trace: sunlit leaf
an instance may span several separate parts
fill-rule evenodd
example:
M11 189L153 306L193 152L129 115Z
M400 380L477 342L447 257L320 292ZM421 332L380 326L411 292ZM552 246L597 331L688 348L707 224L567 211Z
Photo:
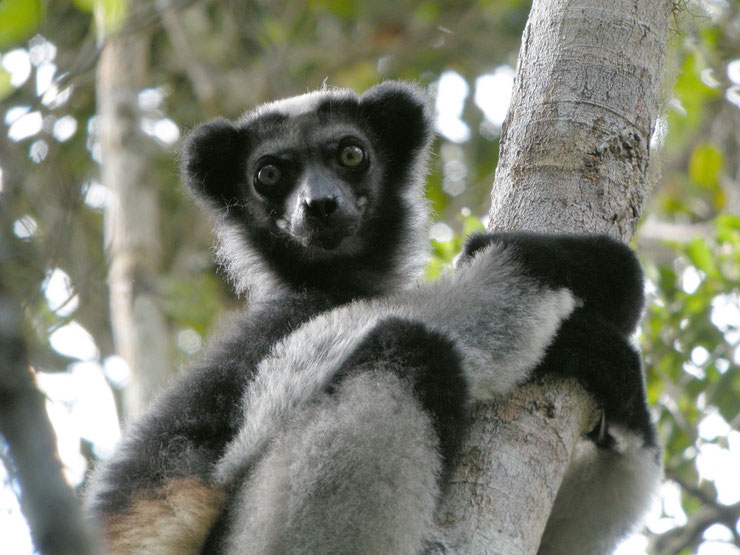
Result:
M438 217L444 213L450 198L443 192L442 183L441 172L435 172L429 177L425 194L426 198L430 201L432 214Z
M73 0L76 7L82 11L90 13L94 11L96 0Z
M99 30L106 36L117 32L121 27L125 21L129 11L128 0L95 0L95 4L94 8L96 17L96 23L103 28Z
M471 234L477 232L485 231L485 228L482 222L478 217L472 215L470 216L463 217L463 237L466 237Z
M689 174L692 180L703 187L710 188L716 188L723 163L723 156L721 151L714 145L708 143L704 143L697 146L693 149L689 163Z
M11 78L10 74L6 71L0 67L0 101L8 96L13 92L14 88L11 84Z
M16 45L27 38L35 31L39 24L41 19L41 4L40 0L2 0L0 3L0 50L12 45Z
M682 148L687 138L695 136L695 133L703 121L710 100L719 96L720 92L705 85L701 80L700 76L701 72L706 66L696 53L687 55L679 72L673 91L676 99L680 104L680 109L674 109L669 112L668 122L670 130L666 144L666 150L677 150Z
M710 277L718 277L719 273L712 252L706 242L701 239L695 239L690 242L686 249L686 253L692 263L697 269L701 270Z
M736 247L740 246L740 216L729 213L723 213L718 216L715 221L716 225L716 234L718 241L731 244Z

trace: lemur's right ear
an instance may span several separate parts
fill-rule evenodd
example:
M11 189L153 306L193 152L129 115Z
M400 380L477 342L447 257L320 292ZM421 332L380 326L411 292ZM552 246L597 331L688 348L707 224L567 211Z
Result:
M218 118L197 128L187 136L181 147L180 168L182 180L196 198L217 209L224 209L240 199L240 184L244 179L243 161L246 144L246 134L231 122L222 118Z

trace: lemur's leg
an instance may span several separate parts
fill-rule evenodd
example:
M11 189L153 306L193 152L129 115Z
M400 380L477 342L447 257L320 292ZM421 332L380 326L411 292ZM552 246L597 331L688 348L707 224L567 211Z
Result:
M391 317L379 323L350 355L325 392L309 404L299 409L253 469L239 492L235 509L231 514L228 553L376 553L419 554L433 525L433 515L440 493L442 475L460 444L466 419L467 389L455 344L422 324Z
M662 475L661 454L645 399L645 392L639 356L626 338L610 324L594 316L577 311L563 326L537 373L575 376L594 397L603 410L602 420L597 428L578 442L552 510L539 553L558 554L562 553L575 554L608 553L633 529L650 505Z

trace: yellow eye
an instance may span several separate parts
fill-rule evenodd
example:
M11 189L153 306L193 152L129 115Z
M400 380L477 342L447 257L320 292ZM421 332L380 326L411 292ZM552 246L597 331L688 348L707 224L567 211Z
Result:
M259 169L257 175L257 179L261 184L270 186L277 184L280 180L282 176L280 169L276 166L271 164L268 164Z
M343 166L350 167L355 167L361 164L365 159L365 152L359 147L355 145L347 145L340 150L339 155L339 161Z

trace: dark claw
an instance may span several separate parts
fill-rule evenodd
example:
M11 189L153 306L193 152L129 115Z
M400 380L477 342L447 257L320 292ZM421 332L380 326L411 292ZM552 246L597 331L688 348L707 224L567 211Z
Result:
M615 442L614 438L608 433L608 424L605 410L601 408L599 421L597 425L587 436L600 448L609 448L613 446Z

